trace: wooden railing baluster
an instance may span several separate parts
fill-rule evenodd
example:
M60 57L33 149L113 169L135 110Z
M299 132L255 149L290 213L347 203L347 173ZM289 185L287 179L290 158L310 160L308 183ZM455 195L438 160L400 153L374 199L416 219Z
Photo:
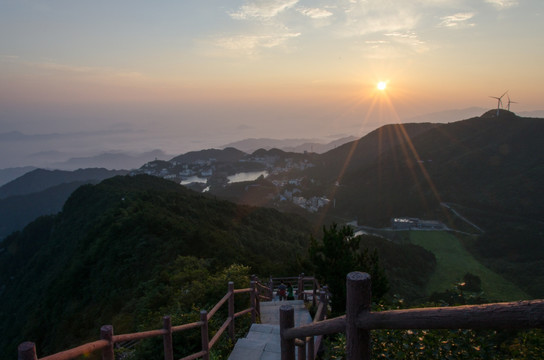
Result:
M358 328L357 324L358 314L370 311L371 298L370 289L370 277L367 273L353 272L347 275L346 304L346 359L355 359L370 360L371 353L370 340L370 331Z
M173 352L172 329L171 320L170 316L167 316L163 317L163 329L165 330L165 334L163 335L164 351L164 359L167 360L173 360Z
M285 331L294 327L294 307L287 305L282 305L280 308L280 332L281 354L281 360L295 360L295 338L287 339L284 335Z
M207 311L205 310L201 310L200 315L200 321L202 322L201 329L201 336L202 352L206 354L202 355L203 360L209 360L209 343L208 322Z
M101 340L105 340L109 342L108 346L104 347L102 350L102 359L105 360L115 360L114 352L113 331L113 326L111 325L103 325L100 330L100 336Z
M21 343L18 347L18 360L37 360L35 343L31 342L23 342L25 343Z
M228 293L230 293L230 295L228 301L228 317L232 319L228 327L228 335L234 342L235 336L235 326L234 309L235 311L234 302L234 283L229 281L228 286Z

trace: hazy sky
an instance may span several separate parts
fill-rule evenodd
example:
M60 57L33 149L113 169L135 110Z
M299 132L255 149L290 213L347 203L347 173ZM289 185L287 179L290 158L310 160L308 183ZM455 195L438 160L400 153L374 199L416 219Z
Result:
M496 100L489 98L509 90L513 112L544 109L544 0L314 0L218 1L196 0L141 1L137 0L0 0L0 133L18 131L28 134L77 134L93 132L95 143L78 142L80 152L99 146L107 150L145 150L160 148L175 153L250 137L322 137L364 133L385 122L399 121L423 113L476 106L486 108L496 107ZM388 83L384 92L376 89L379 80Z

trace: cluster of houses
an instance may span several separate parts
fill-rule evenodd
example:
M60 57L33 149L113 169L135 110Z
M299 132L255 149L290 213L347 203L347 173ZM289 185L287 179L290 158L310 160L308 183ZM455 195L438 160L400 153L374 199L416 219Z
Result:
M315 196L308 199L298 196L299 197L294 197L293 196L292 201L294 204L303 208L310 212L314 213L318 211L320 208L325 206L329 204L330 200L328 198L324 197L317 197Z
M216 174L218 164L216 159L212 158L205 160L197 160L190 163L163 161L158 160L147 163L134 173L142 173L167 179L185 184L196 180L202 182L209 182ZM280 202L288 201L305 209L310 212L316 212L331 201L325 197L316 196L309 198L304 198L301 194L304 187L304 178L294 178L290 179L274 179L270 181L281 191L276 200ZM244 163L259 163L266 167L268 174L273 177L287 173L294 170L303 170L316 166L306 159L301 159L285 158L282 162L278 156L247 156L237 162L243 166Z

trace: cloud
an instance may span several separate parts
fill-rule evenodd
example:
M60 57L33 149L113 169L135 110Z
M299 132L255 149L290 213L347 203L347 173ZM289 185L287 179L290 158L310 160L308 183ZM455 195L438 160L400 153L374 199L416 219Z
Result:
M517 6L520 4L517 0L485 0L485 2L490 4L492 5L499 10L502 10Z
M441 27L456 28L467 27L471 27L475 25L474 23L468 23L467 21L474 17L475 13L466 12L468 13L457 13L449 16L445 16L440 18L442 20L439 26Z
M254 1L240 7L238 11L229 13L232 19L243 20L253 19L265 21L269 21L285 10L292 7L297 4L299 0L261 0L259 1Z
M235 35L222 34L214 43L215 47L232 50L241 50L255 56L257 49L271 48L287 44L289 40L300 37L310 41L318 37L327 36L334 41L380 41L384 42L365 43L374 48L399 45L399 52L421 52L429 50L425 43L419 38L417 32L431 19L424 19L435 9L456 7L459 0L418 0L411 2L400 0L321 0L317 2L308 2L309 6L299 0L245 0L244 4L227 14L230 18L240 22L241 30ZM459 13L441 18L440 26L450 28L474 26L470 21L474 13ZM507 3L515 0L484 0Z
M306 8L302 7L297 9L300 13L304 15L313 19L322 19L327 18L333 15L333 13L325 9L313 8Z
M301 35L300 33L284 33L282 34L252 35L238 35L227 37L223 37L216 40L216 45L229 50L243 50L251 54L259 48L272 48L284 44L288 39L297 37Z
M357 2L344 6L344 10L345 20L343 24L339 24L340 32L349 37L356 36L362 36L374 33L392 32L413 30L417 25L421 16L418 11L410 6L403 3L395 5L388 2Z
M408 47L414 51L418 53L427 52L428 48L425 42L419 39L419 37L413 32L407 31L409 32L396 32L385 34L386 36L398 45L402 45Z
M280 14L292 8L297 4L299 0L256 0L254 1L246 1L245 5L240 6L236 11L227 13L232 19L250 22L254 22L246 32L240 34L223 36L218 36L213 42L213 46L232 51L237 51L241 55L257 56L260 49L274 48L283 45L290 39L298 37L302 33L295 31L291 31L288 26L277 18ZM255 29L255 22L259 26Z
M13 62L19 59L19 56L15 55L10 55L0 54L0 61L5 62Z

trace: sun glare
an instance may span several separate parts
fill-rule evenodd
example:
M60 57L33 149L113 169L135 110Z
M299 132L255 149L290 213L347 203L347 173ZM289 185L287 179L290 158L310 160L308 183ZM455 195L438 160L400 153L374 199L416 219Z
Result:
M386 89L387 85L388 84L384 81L380 81L379 83L378 81L377 88L382 91Z

